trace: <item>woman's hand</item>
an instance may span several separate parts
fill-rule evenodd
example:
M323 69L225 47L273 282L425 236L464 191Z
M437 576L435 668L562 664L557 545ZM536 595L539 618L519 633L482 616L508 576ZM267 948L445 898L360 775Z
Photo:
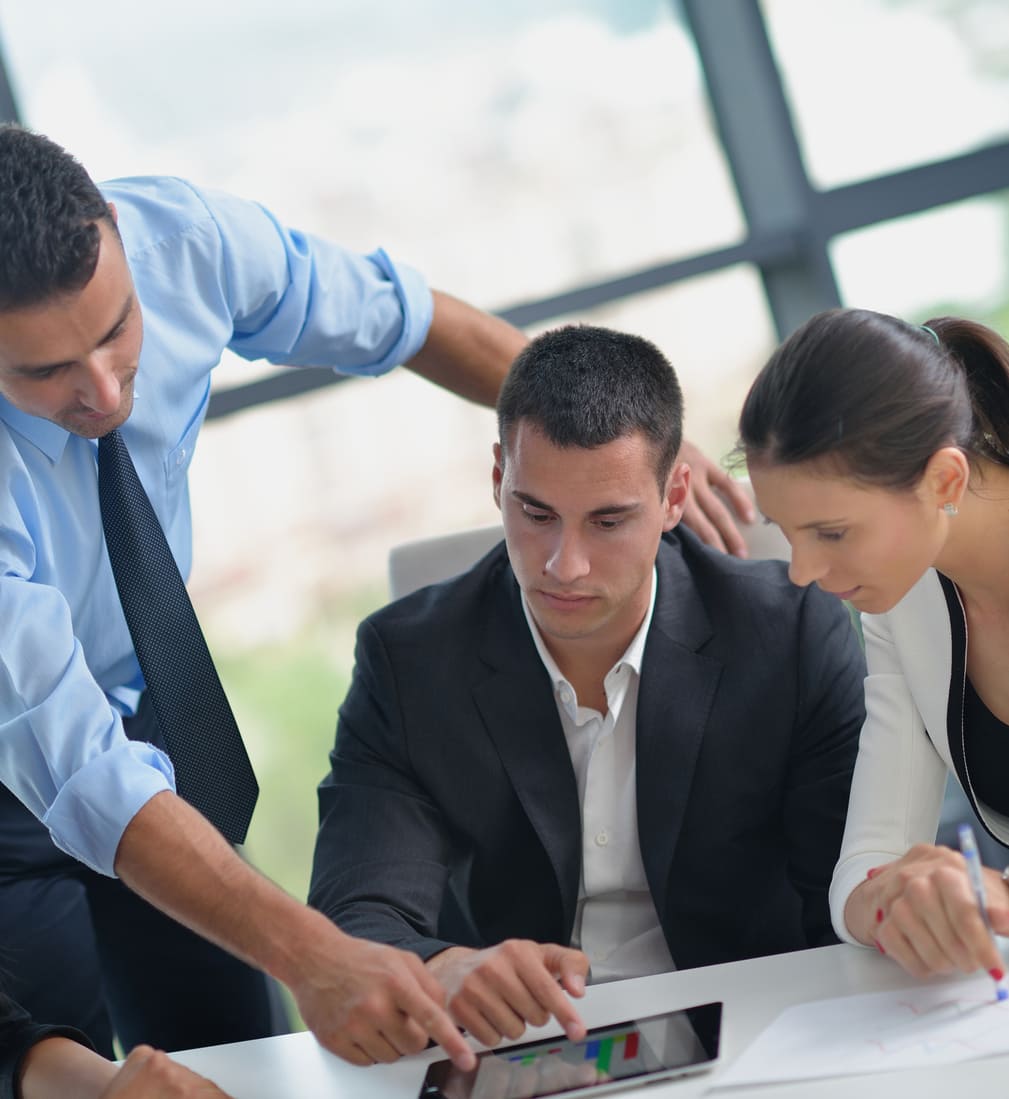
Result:
M868 879L853 891L845 907L845 924L856 939L887 954L913 975L920 976L958 971L969 973L982 968L1001 978L1004 962L984 922L968 878L964 856L946 847L918 844L899 859L869 872ZM988 917L996 934L1009 935L1009 889L996 871L983 869Z

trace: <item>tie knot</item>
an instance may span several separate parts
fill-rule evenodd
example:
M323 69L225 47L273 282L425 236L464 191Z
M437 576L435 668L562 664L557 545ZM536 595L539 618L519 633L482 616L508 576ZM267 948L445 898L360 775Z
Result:
M124 445L118 429L114 429L105 435L98 438L98 444L99 454Z

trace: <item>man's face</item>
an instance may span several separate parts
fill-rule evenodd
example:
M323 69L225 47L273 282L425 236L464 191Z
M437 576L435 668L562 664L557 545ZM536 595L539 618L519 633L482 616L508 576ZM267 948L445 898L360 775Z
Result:
M142 342L142 318L129 269L120 243L110 224L100 222L101 242L97 267L89 283L80 291L60 295L38 305L0 312L0 392L12 405L29 414L52 421L74 435L96 439L124 423L132 410L134 381Z
M495 444L494 495L502 514L510 562L544 640L555 658L604 647L617 660L644 619L650 596L650 580L661 534L680 521L689 473L682 464L672 469L661 494L655 475L655 448L642 433L630 434L593 449L556 447L528 421L520 421L512 432L505 456Z

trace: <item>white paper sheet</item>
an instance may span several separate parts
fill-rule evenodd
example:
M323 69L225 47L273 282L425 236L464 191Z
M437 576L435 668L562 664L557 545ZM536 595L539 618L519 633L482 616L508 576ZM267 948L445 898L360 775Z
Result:
M882 1072L932 1064L957 1062L1009 1051L1009 1001L996 1003L993 982L987 975L925 985L909 990L828 999L796 1005L784 1011L712 1084L712 1089L747 1084Z

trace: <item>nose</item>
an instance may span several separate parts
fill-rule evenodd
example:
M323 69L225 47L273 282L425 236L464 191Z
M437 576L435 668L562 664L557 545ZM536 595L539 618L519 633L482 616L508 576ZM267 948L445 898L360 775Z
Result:
M557 534L553 547L544 567L544 573L564 585L570 585L587 575L590 570L589 557L582 544L582 540L576 531L562 529Z
M793 542L792 546L788 572L790 580L798 586L804 587L823 578L829 572L829 566L824 557L813 548L805 545L798 545Z
M94 412L107 415L117 411L121 398L121 384L111 363L103 356L94 355L85 361L79 384L79 395L83 404Z

